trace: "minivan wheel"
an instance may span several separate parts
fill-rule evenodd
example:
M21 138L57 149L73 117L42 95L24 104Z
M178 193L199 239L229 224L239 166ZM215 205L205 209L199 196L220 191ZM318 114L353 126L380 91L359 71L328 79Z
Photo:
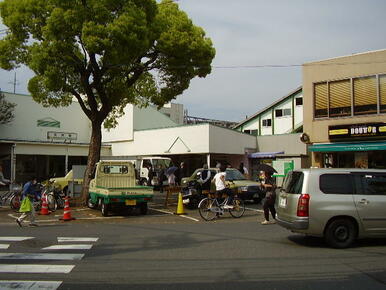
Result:
M357 232L356 228L354 224L351 220L347 219L336 219L329 224L326 229L325 234L325 240L327 244L334 248L346 248L350 246L356 238Z

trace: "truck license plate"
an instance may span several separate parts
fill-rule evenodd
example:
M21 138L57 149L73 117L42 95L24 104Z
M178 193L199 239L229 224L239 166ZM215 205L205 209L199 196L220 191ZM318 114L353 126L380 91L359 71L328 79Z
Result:
M136 205L136 200L126 200L125 203L127 205Z

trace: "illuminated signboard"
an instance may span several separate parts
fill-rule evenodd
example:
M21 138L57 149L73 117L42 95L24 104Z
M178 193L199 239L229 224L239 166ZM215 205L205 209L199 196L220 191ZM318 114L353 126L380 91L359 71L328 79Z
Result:
M382 138L386 137L386 123L367 123L365 124L355 124L345 125L329 126L329 130L328 132L330 140L339 141L339 140L358 139L356 140L371 139Z

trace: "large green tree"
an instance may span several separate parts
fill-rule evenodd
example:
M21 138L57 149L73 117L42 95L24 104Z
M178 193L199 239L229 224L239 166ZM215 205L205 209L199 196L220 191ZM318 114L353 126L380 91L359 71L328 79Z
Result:
M16 104L9 102L5 99L5 95L1 92L0 93L0 124L6 124L12 122L14 118L14 116L13 112L16 105Z
M193 24L186 14L172 0L165 0L158 4L155 0L5 0L0 3L0 12L3 22L8 28L8 33L0 42L0 67L9 70L23 64L27 66L36 74L28 83L28 88L34 100L46 106L68 106L75 98L91 122L92 128L88 160L83 189L83 199L86 196L93 169L100 157L102 125L115 126L116 117L123 113L123 108L129 103L142 106L150 104L161 106L173 99L189 87L190 82L195 76L204 77L210 73L215 50L210 39L206 37L203 29Z

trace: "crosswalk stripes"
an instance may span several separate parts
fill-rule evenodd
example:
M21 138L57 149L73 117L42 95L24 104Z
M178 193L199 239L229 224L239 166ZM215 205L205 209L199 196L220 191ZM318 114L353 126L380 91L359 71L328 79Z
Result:
M64 242L97 242L99 238L91 238L73 237L57 237L59 243Z
M86 250L91 249L93 245L89 244L70 244L68 245L54 245L47 247L41 249L43 250Z
M13 274L17 273L32 274L68 274L74 269L75 265L30 264L26 263L20 264L2 264L1 260L11 261L15 260L22 261L42 261L46 260L71 261L81 260L85 254L77 253L63 253L51 252L51 251L66 250L88 250L92 248L93 244L81 244L83 241L89 243L98 241L98 238L92 237L57 237L57 239L59 244L41 248L42 251L50 250L49 254L48 252L33 253L14 253L0 252L0 273L8 273ZM62 283L62 281L27 281L5 280L0 280L0 289L39 289L56 290ZM34 239L34 237L0 237L0 241L14 242L18 242L30 239ZM10 244L0 244L0 250L5 250L9 248ZM69 242L78 244L65 244Z
M0 260L81 260L84 256L84 254L66 253L0 253Z
M0 281L0 289L36 289L53 290L57 289L62 283L62 281L21 281L3 280L5 281Z

